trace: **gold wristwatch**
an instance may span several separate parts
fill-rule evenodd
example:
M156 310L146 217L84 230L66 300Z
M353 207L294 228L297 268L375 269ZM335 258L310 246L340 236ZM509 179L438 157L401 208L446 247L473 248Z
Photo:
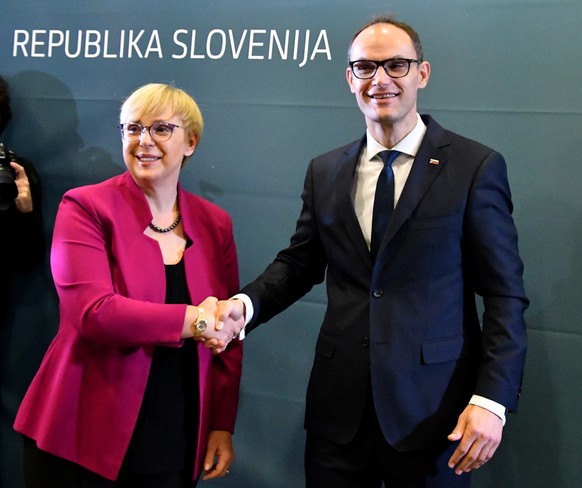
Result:
M200 337L207 327L207 323L205 319L204 310L202 307L198 307L198 316L195 322L192 323L192 327L193 337L196 338Z

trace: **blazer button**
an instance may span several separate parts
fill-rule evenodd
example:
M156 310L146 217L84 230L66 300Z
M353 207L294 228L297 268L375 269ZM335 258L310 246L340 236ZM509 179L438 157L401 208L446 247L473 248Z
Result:
M383 295L383 291L380 289L375 289L373 292L373 297L376 298L381 298Z
M362 347L367 348L369 347L369 338L367 337L363 337L361 343Z

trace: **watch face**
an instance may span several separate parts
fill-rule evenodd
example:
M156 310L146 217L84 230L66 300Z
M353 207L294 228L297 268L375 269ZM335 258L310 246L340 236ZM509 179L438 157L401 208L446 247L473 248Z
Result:
M206 330L207 324L205 320L200 320L196 325L197 330L200 332L202 332Z

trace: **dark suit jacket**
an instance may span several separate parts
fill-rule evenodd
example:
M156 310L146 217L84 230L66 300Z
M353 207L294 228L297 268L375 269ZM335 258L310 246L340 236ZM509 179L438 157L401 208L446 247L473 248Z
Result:
M303 207L288 249L283 250L258 279L241 290L252 298L256 311L247 332L278 313L326 278L328 305L319 336L307 396L305 427L313 433L342 444L353 439L362 417L370 380L377 415L386 440L399 450L419 449L444 442L473 393L481 395L516 410L526 352L526 332L523 313L528 303L522 283L522 262L519 256L505 161L499 153L444 129L428 116L422 116L428 128L374 264L371 258L354 211L352 198L355 170L365 138L316 158L309 165L302 196ZM483 297L485 310L481 325L476 310L475 292Z

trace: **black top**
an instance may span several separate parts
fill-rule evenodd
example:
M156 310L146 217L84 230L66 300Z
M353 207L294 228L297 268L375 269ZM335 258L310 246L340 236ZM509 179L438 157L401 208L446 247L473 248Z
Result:
M155 347L146 389L135 428L121 469L128 472L149 474L193 468L197 424L199 415L198 398L198 369L196 343L192 340L186 340L182 347ZM166 275L166 303L189 303L184 264L182 259L177 265L165 265Z

